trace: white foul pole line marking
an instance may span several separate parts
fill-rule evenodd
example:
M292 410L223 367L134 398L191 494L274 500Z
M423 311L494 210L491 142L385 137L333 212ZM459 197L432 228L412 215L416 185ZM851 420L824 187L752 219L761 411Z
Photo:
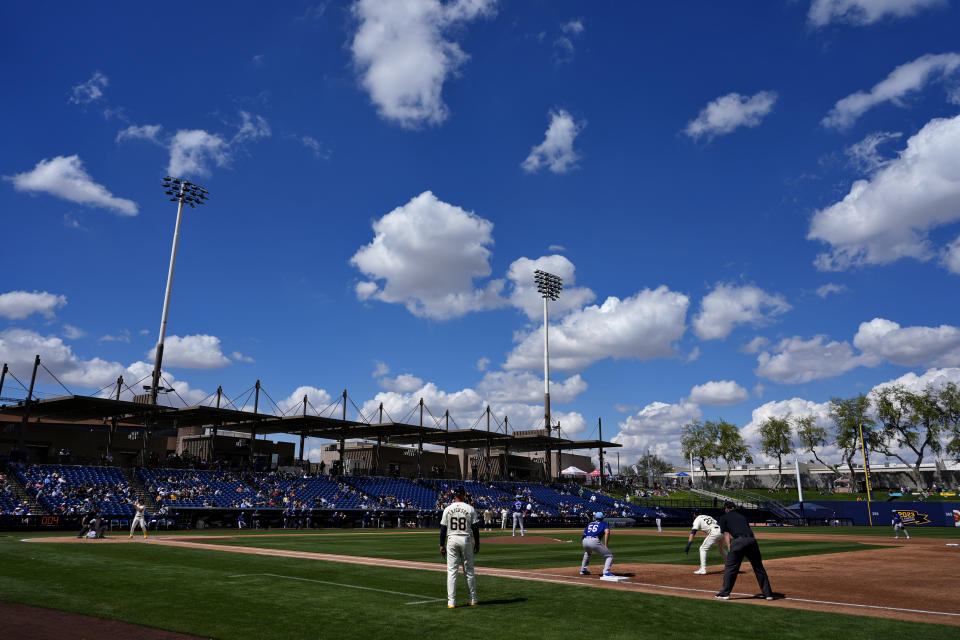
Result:
M239 574L228 576L230 578L257 577L269 577L301 581L354 589L371 591L408 597L423 598L422 600L403 603L407 605L412 605L437 602L441 602L445 599L420 595L368 587L307 578L269 573L254 573L250 574Z

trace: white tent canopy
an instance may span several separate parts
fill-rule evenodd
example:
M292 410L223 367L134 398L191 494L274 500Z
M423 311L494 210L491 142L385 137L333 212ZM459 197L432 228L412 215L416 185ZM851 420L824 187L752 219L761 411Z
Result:
M586 471L582 470L575 466L571 466L561 471L561 475L586 475L587 473Z

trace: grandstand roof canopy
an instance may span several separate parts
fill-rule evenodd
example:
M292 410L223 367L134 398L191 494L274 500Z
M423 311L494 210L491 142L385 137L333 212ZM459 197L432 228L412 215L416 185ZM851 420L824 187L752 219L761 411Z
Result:
M199 405L190 407L179 408L165 407L157 417L156 427L163 428L219 425L228 426L233 430L239 430L238 426L248 423L276 419L274 415Z
M94 419L116 418L137 419L161 411L165 411L170 408L107 398L74 395L55 398L36 400L29 403L29 417L70 422L77 422ZM21 401L14 405L0 406L0 414L18 416L22 416L27 410L26 403Z
M99 419L119 418L128 423L142 421L149 417L156 428L213 426L234 431L262 434L288 434L335 440L342 438L369 440L384 438L395 444L431 444L473 449L486 447L507 448L513 452L528 452L543 451L548 448L556 451L622 447L620 444L598 440L577 441L547 436L542 433L511 435L479 429L458 429L452 430L393 422L370 424L328 417L305 415L279 417L274 415L200 405L181 408L86 396L67 396L30 402L29 410L31 418L71 422L78 422ZM27 409L24 402L0 407L0 416L22 416Z
M459 448L481 448L486 446L489 440L492 447L511 437L501 433L477 429L460 429L454 430L430 429L428 434L424 434L423 439L424 444L445 444ZM401 436L399 437L391 438L391 442L397 444L415 444L419 442L418 436Z

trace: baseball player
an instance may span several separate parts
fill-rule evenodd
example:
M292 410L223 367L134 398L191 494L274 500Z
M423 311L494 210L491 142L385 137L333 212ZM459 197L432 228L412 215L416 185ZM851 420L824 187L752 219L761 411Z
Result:
M662 533L662 520L666 515L659 506L657 508L655 514L655 520L658 531L658 533Z
M892 511L893 515L891 523L893 527L894 531L894 535L895 539L899 539L899 532L902 530L906 537L906 539L910 539L909 533L905 529L902 515L897 511Z
M588 567L592 553L601 554L605 559L603 576L613 576L610 570L613 560L613 554L608 548L610 533L610 529L603 519L605 515L601 512L595 512L594 520L585 527L582 537L582 544L584 552L580 571L580 575L590 575ZM604 540L601 542L601 535Z
M693 573L704 576L707 572L707 560L708 550L715 544L719 542L718 549L724 562L726 557L724 546L724 540L721 533L719 525L715 519L708 515L702 514L698 515L694 510L695 516L684 553L688 554L692 543L697 532L701 531L706 534L706 538L700 547L700 568Z
M479 517L474 507L466 501L466 492L463 486L456 486L453 493L454 502L447 506L442 513L440 526L441 538L440 549L447 562L447 588L448 610L456 607L457 576L462 563L470 598L470 606L478 605L474 564L474 554L479 552Z
M517 494L514 501L511 506L512 514L512 535L515 537L518 523L519 523L521 537L525 536L524 527L524 512L530 509L531 505L524 503L521 495Z
M504 530L506 529L509 513L508 509L505 507L501 507L501 529Z
M135 507L136 511L135 516L132 522L129 536L132 540L136 526L139 524L142 530L144 539L147 539L147 522L145 516L145 505L141 503L138 498L135 503Z

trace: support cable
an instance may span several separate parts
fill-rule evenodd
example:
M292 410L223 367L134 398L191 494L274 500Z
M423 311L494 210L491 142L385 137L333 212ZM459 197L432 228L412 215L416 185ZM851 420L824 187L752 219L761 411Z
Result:
M39 364L50 376L54 378L61 387L66 391L69 396L74 394L61 382L57 376L44 365L42 361Z
M348 396L348 400L349 400L351 404L357 412L358 415L365 424L370 424L369 420L366 417L360 409L354 402L353 399Z

